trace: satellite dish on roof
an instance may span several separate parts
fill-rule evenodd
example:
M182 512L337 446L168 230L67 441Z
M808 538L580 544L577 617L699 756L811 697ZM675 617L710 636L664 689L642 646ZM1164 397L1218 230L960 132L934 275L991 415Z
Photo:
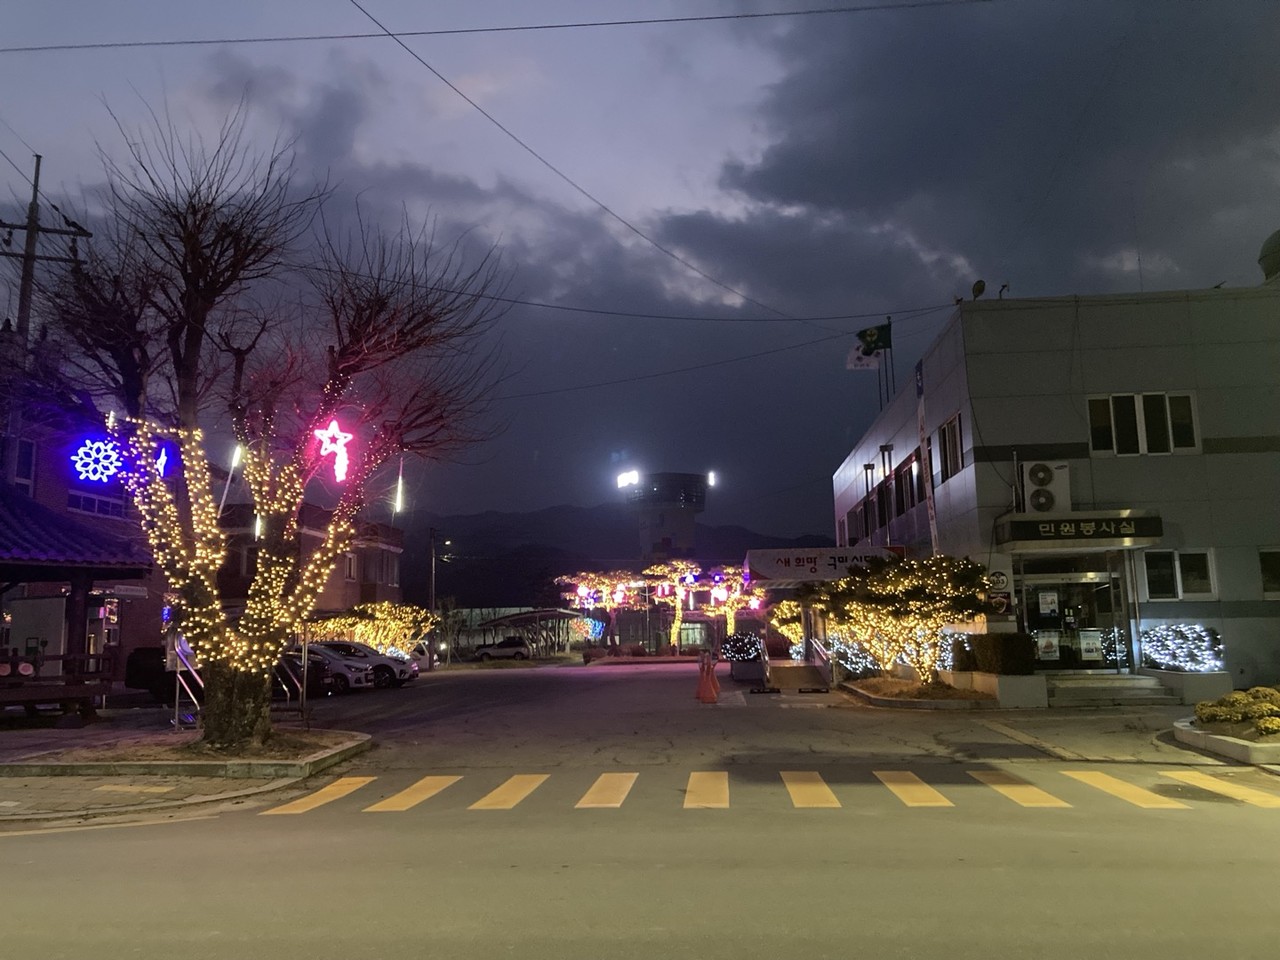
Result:
M979 279L974 282L972 289L972 297L976 300L983 294L986 288L985 281L981 279Z

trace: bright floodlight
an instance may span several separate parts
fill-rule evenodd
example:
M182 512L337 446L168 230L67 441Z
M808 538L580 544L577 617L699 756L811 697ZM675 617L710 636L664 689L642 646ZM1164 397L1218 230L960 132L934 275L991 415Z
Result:
M640 481L638 470L632 470L618 475L617 480L617 485L620 489L630 485L638 485Z
M712 471L708 473L707 482L709 487L714 487L717 482L717 477L716 472Z

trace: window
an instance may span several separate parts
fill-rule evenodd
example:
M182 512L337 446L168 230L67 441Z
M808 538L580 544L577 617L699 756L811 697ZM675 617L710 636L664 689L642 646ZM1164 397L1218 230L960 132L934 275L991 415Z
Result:
M1190 394L1143 393L1092 397L1088 399L1088 415L1092 453L1110 453L1120 456L1169 453L1195 450L1198 446L1192 400Z
M895 472L895 502L897 515L901 516L923 500L922 475L920 468L918 452L914 452Z
M389 586L399 586L399 555L394 553L388 553L387 558L389 571L388 582Z
M68 509L75 512L123 519L125 510L122 499L68 491L67 502Z
M960 416L958 414L942 425L939 431L939 443L941 475L941 481L944 482L959 473L963 467Z
M16 442L14 480L14 488L29 497L33 495L35 456L35 441L20 438Z
M1280 548L1259 550L1259 560L1261 569L1263 593L1268 597L1280 598Z
M348 581L353 581L357 579L357 562L355 553L345 553L345 579Z
M1208 551L1149 551L1145 552L1144 559L1146 574L1147 597L1151 600L1171 600L1212 597L1215 593L1212 578L1210 556Z
M838 519L837 528L837 546L842 547L848 546L846 518L842 517Z
M256 573L259 547L255 544L246 544L241 553L241 574L245 577L253 577Z

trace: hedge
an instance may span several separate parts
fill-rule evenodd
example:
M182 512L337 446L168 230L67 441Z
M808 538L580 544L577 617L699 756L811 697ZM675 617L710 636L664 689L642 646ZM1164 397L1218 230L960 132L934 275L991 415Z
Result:
M1007 675L1029 675L1034 672L1036 649L1035 640L1025 633L989 633L985 634L969 634L954 638L952 649L952 669L958 671L976 671Z

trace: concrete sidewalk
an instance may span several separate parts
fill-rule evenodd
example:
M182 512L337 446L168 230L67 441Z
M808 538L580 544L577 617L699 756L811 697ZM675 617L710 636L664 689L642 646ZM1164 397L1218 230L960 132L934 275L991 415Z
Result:
M366 734L346 734L338 744L297 760L264 759L197 759L177 761L94 759L93 753L116 754L135 748L182 745L197 738L195 731L174 731L171 711L155 706L99 710L97 721L76 730L17 722L0 728L0 824L28 821L73 821L108 815L175 809L190 805L233 800L291 785L371 746ZM276 730L301 729L298 723L276 720ZM70 762L59 755L73 749L75 756Z

